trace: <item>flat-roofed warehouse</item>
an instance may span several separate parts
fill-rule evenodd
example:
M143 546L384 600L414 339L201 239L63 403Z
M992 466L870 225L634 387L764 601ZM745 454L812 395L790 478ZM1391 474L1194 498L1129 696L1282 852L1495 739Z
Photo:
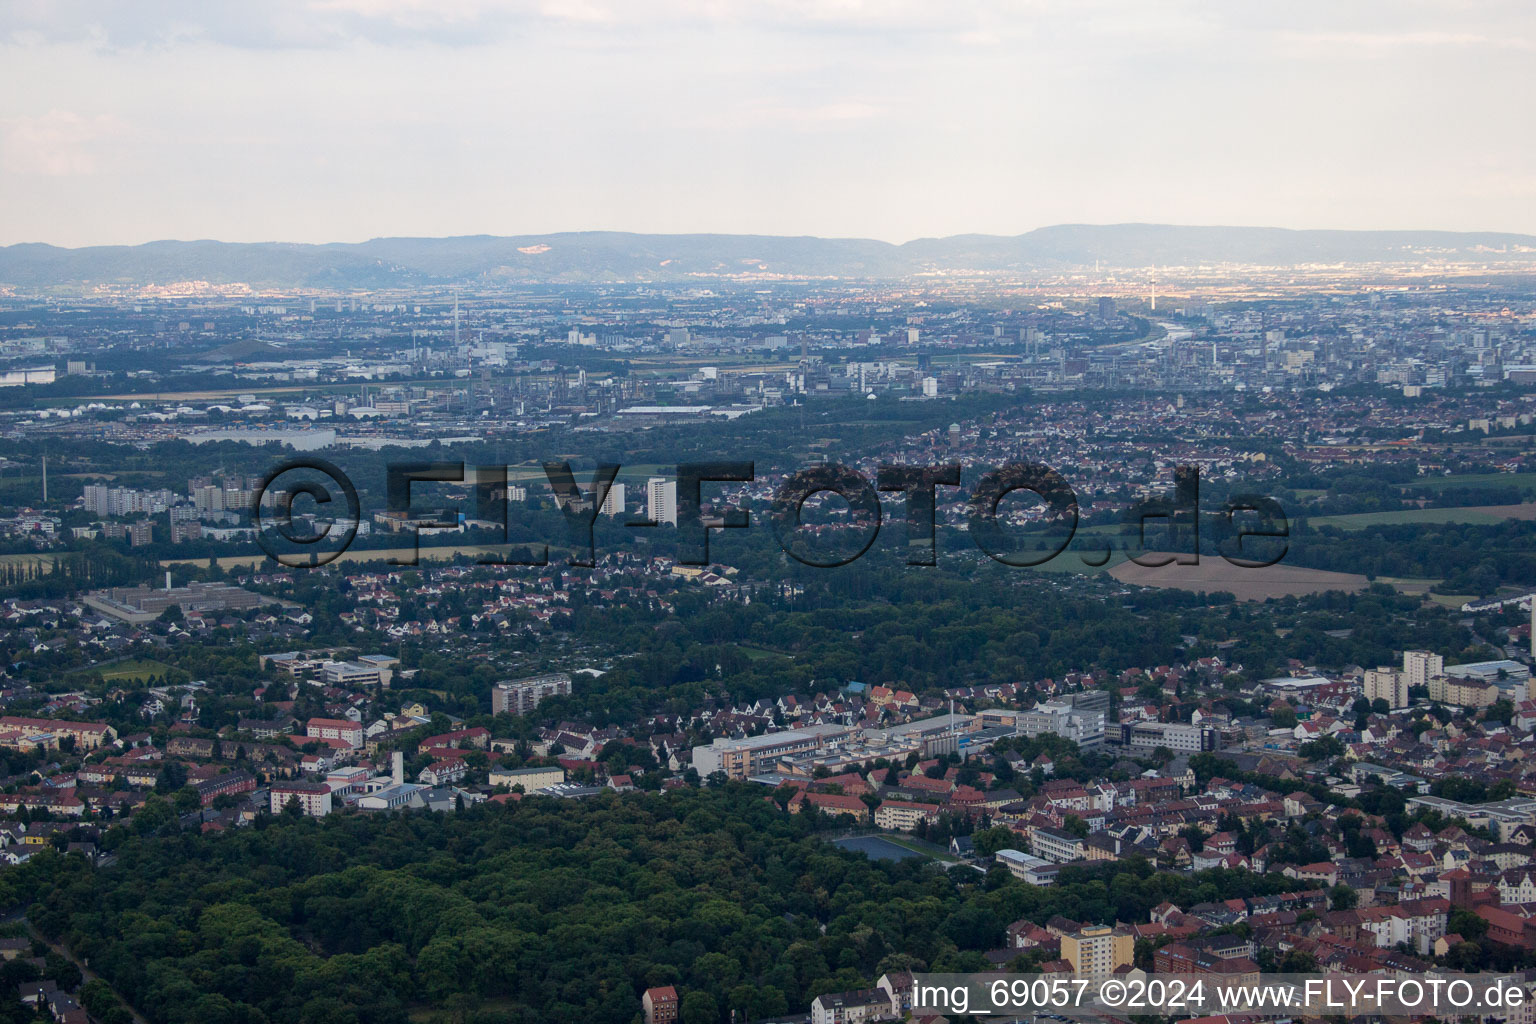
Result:
M143 623L152 621L174 604L184 612L201 612L251 609L280 602L274 598L227 584L193 582L184 587L158 588L142 587L109 589L91 592L82 598L86 605L109 616L131 623Z
M739 739L720 738L705 746L693 747L693 766L702 779L717 771L723 772L730 778L745 779L784 756L823 748L831 740L852 734L852 727L834 725L815 725L802 728L780 731Z

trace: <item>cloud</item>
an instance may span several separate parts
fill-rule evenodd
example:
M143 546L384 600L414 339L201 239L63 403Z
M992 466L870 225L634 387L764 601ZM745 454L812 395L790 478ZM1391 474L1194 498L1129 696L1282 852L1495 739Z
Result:
M504 33L487 31L493 15L501 23L515 11L507 7L503 16L478 3L417 4L406 0L350 0L268 0L254 4L201 3L184 0L11 0L0 19L0 36L15 45L81 42L103 52L174 49L185 45L204 44L251 50L329 49L359 41L393 44L428 41L462 44L485 42Z
M55 109L39 116L21 116L0 119L0 167L12 174L49 176L53 177L94 174L99 166L100 144L122 134L127 127L116 118L104 115L84 116L71 111Z
M584 31L620 37L640 32L732 29L846 37L856 46L881 38L976 47L1002 46L1045 35L1064 41L1133 42L1156 48L1220 44L1258 29L1286 54L1296 56L1379 55L1412 48L1453 47L1531 50L1533 43L1517 28L1527 23L1526 0L1494 0L1457 10L1453 25L1446 6L1433 0L1393 0L1391 31L1379 28L1385 5L1298 0L1295 17L1282 17L1263 5L1227 5L1179 0L1150 5L1132 0L814 0L269 0L243 4L209 3L204 0L9 0L0 10L0 39L21 45L62 42L84 43L103 51L165 49L195 42L244 49L330 49L349 45L482 47L534 32Z
M897 238L980 230L1020 231L1054 221L1134 220L1420 227L1497 225L1530 230L1536 210L1523 169L1536 166L1529 132L1511 131L1529 107L1530 0L1293 0L1286 6L1178 0L508 0L264 0L253 5L151 0L8 0L0 5L0 178L12 202L0 236L91 243L172 236L325 240L405 233L517 233L587 227L644 230L766 230ZM1471 153L1511 171L1481 195Z
M841 32L863 34L943 35L985 43L996 42L1004 26L1028 14L1035 4L1001 6L986 0L959 0L947 5L921 0L531 0L267 0L254 4L205 3L200 0L10 0L0 17L0 37L16 45L65 42L85 43L106 51L167 48L194 42L248 49L321 49L361 42L388 46L422 44L481 47L531 30L571 28L607 31L745 28L792 32Z
M844 126L852 123L872 120L885 116L886 110L881 106L863 101L846 100L800 106L782 105L758 106L750 110L757 120L771 124L776 123L789 127L812 130Z
M1529 52L1536 49L1536 42L1520 36L1493 36L1468 32L1424 31L1393 32L1343 31L1288 31L1280 34L1278 41L1281 52L1294 56L1335 58L1345 55L1372 57L1394 56L1406 50L1445 49L1475 49Z

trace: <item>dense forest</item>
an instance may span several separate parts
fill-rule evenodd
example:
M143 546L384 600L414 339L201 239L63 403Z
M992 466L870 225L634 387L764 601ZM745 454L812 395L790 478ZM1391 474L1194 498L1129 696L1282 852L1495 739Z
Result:
M1536 530L1529 521L1508 520L1499 524L1414 524L1380 525L1361 530L1347 531L1329 526L1314 527L1303 521L1295 525L1285 562L1315 568L1376 576L1443 580L1436 591L1452 594L1490 595L1503 585L1524 586L1536 577Z
M156 1024L399 1023L416 1007L441 1007L468 1021L633 1023L646 986L675 983L684 994L684 1024L718 1024L734 1009L750 1018L805 1009L816 994L872 984L887 969L978 970L986 965L982 952L1003 946L1005 926L1019 918L1145 921L1151 907L1286 891L1297 883L1243 872L1157 873L1140 859L1066 870L1055 888L1028 887L997 866L986 874L922 861L880 862L839 850L815 835L832 823L816 813L786 816L763 789L736 785L658 795L604 796L585 803L532 797L519 804L481 805L456 814L338 815L319 821L282 815L224 835L179 833L174 817L152 815L108 834L117 862L106 869L49 850L0 877L4 905L25 908L43 935L64 943Z

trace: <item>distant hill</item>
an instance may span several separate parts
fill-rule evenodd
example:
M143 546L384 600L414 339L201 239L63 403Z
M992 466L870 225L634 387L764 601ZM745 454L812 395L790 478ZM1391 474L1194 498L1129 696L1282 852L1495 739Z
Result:
M1288 266L1312 263L1355 264L1445 259L1536 264L1536 235L1418 231L1341 231L1127 224L1123 225L1058 225L1016 236L962 235L893 244L865 239L738 235L662 235L592 232L506 237L382 238L354 244L243 243L160 241L137 245L66 249L37 243L0 247L0 284L28 287L167 284L194 280L271 287L363 289L451 283L671 281L769 273L795 277L892 278L933 271L1031 271L1094 265L1130 268L1228 263Z

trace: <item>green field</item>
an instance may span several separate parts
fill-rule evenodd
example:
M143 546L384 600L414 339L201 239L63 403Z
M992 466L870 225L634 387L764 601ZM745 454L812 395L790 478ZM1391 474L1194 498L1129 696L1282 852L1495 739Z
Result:
M1438 578L1411 578L1384 576L1377 576L1376 582L1386 583L1391 585L1401 593L1413 595L1430 596L1430 589L1442 581ZM1456 600L1458 605L1464 601L1473 599L1469 597Z
M745 644L738 644L734 646L751 661L775 658L792 658L794 656L783 652Z
M1073 545L1056 557L1040 565L1028 567L1042 571L1053 572L1071 572L1093 574L1105 571L1127 560L1129 556L1122 550L1113 550L1109 559L1102 565L1087 565L1081 555L1086 554L1095 560L1103 556L1103 550L1094 551L1092 542L1086 544L1083 553L1077 550L1078 545L1075 540ZM1043 552L1032 553L1037 556Z
M41 565L46 569L51 571L54 559L58 557L57 553L41 553L14 554L0 555L0 563L16 565Z
M1536 495L1536 474L1491 473L1489 474L1468 474L1437 477L1416 480L1404 489L1424 489L1434 491L1464 487L1517 487L1526 495Z
M652 476L673 474L676 470L676 465L648 463L622 464L615 480L632 487L641 485ZM541 466L516 465L507 467L507 480L516 483L545 483L548 477ZM573 472L578 482L585 486L590 481L591 470L573 465ZM582 458L579 453L553 457L554 462L564 457L577 464Z
M142 682L153 676L164 677L172 667L158 661L133 659L100 668L97 672L104 681Z
M1426 595L1431 602L1452 609L1459 609L1462 604L1479 599L1477 595L1445 595L1432 593Z
M1376 526L1415 524L1437 524L1452 523L1482 525L1491 525L1503 522L1508 517L1476 507L1462 508L1430 508L1316 517L1309 520L1312 526L1330 526L1345 530L1358 530Z

